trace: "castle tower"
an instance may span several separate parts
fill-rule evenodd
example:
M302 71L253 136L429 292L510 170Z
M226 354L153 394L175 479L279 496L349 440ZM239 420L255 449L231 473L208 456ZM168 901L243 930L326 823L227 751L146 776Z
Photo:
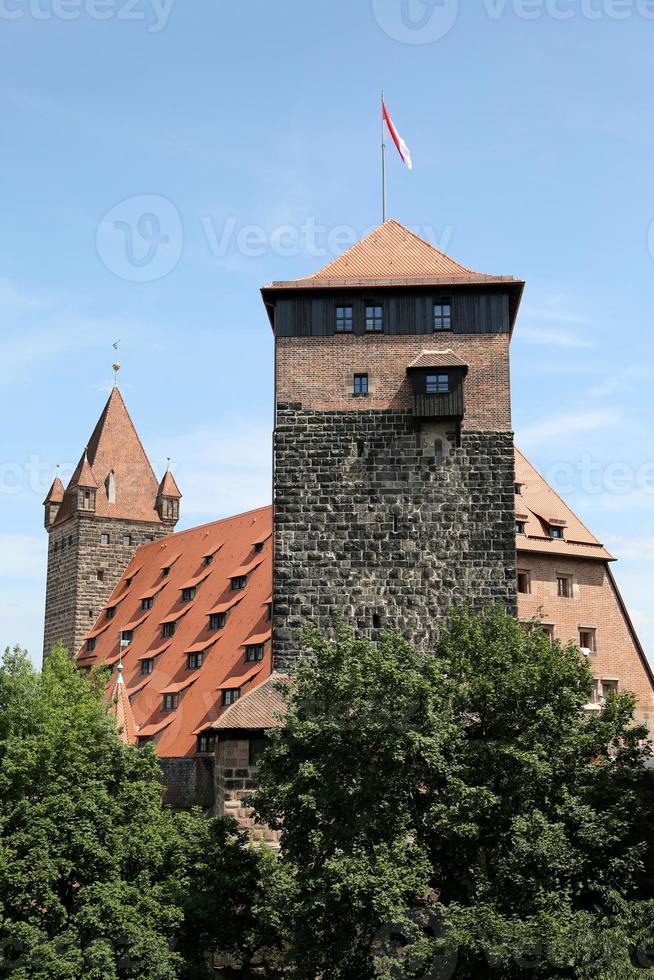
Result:
M71 654L75 654L118 582L124 570L139 546L172 532L178 520L180 494L170 471L159 485L118 388L114 387L81 459L65 491L60 479L56 478L45 500L45 525L49 536L44 645L45 657L57 641L63 642Z
M308 619L327 629L335 613L374 638L387 623L425 647L450 607L465 603L477 608L498 601L517 611L513 435L511 429L509 343L525 283L512 278L479 274L460 265L394 221L388 221L311 278L271 284L262 291L275 336L276 414L274 492L275 522L273 612L275 661L277 669L291 669L299 649L298 628Z

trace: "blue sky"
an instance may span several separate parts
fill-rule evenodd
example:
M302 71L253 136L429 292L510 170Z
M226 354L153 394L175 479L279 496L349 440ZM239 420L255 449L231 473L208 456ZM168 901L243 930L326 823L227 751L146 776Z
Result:
M0 641L20 642L40 657L46 552L41 503L56 464L71 471L110 390L113 340L121 339L121 388L158 473L170 455L183 493L183 525L188 526L268 501L272 388L272 341L257 287L275 278L292 278L321 267L344 242L357 238L380 219L378 94L380 87L415 160L412 174L389 155L389 212L474 269L526 278L528 285L513 347L514 421L520 445L621 560L616 573L650 655L654 650L654 612L650 597L654 559L653 340L654 206L651 90L654 65L654 2L647 0L336 0L309 3L293 0L0 0L0 84L4 233L0 238L0 408L4 419L0 456Z

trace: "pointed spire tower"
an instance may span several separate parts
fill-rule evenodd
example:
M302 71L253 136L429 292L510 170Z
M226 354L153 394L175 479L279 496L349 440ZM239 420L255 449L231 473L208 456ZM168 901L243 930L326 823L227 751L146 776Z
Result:
M175 525L179 518L179 512L180 502L182 495L170 469L170 458L166 472L159 486L157 498L157 510L163 523Z
M114 386L86 448L66 488L57 476L45 500L45 525L49 535L48 576L47 580L44 655L48 654L56 642L63 642L71 654L76 654L89 628L108 599L137 548L172 531L178 521L180 493L169 472L160 486L118 388ZM172 497L161 493L173 488L176 494L174 508L163 508L162 503Z

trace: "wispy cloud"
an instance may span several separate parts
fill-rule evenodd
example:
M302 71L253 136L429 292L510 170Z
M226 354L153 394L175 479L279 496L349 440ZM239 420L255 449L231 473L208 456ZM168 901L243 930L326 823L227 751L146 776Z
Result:
M25 534L0 533L0 579L30 579L39 581L45 578L47 551L47 541L44 533L43 538Z
M614 427L620 423L621 417L620 412L607 410L595 410L554 416L530 426L526 426L519 430L517 438L520 445L536 445L561 436L568 436L578 433L585 433L602 429Z
M522 326L520 332L520 338L532 344L553 346L561 348L592 348L595 346L593 342L576 334L554 329Z
M651 369L638 366L632 366L619 370L606 370L604 379L598 384L589 389L589 396L599 398L603 398L633 389L636 385L641 386L644 381L654 378L654 373Z

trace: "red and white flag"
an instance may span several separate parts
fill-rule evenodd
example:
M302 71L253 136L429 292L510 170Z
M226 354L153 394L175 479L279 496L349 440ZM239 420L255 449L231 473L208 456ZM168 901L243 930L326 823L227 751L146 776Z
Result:
M384 101L382 97L383 117L388 127L390 133L401 157L408 169L412 171L412 160L410 151L407 145L398 132L392 121Z

